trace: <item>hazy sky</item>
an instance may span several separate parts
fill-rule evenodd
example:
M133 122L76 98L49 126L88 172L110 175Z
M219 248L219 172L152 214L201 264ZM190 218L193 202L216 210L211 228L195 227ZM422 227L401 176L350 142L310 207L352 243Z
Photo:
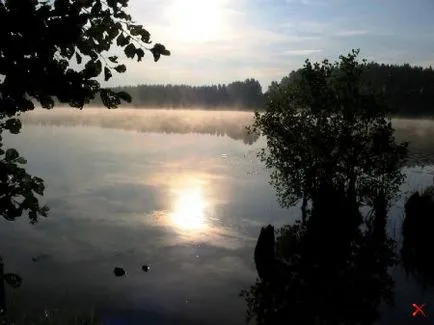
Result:
M134 19L145 26L151 33L153 40L163 43L172 51L172 56L163 58L155 64L149 55L142 63L129 64L129 72L116 79L116 83L126 84L149 83L167 83L206 84L225 83L250 77L258 79L265 89L272 80L279 80L292 70L301 66L306 58L317 60L325 58L336 59L339 54L347 53L353 48L361 48L361 57L385 63L408 63L427 66L434 63L434 0L130 0L130 11Z

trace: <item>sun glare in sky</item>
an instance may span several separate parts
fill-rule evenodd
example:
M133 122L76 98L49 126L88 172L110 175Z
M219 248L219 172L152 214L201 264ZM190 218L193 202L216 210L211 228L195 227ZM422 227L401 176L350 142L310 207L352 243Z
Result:
M223 32L225 21L224 9L222 0L173 0L166 13L171 26L171 29L178 40L193 42L204 42L217 40Z

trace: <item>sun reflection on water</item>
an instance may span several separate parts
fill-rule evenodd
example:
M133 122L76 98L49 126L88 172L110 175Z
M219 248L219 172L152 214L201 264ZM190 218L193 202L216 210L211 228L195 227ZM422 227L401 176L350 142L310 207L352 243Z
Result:
M176 199L174 203L173 209L170 215L171 222L178 228L185 231L194 231L205 230L207 226L206 219L207 205L202 190L199 188L189 188L187 189L183 189L176 192Z

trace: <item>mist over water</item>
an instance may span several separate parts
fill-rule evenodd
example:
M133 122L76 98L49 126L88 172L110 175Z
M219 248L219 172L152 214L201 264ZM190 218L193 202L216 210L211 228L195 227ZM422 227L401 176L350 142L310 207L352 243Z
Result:
M90 107L81 111L73 108L57 108L52 110L38 109L22 114L21 119L24 124L63 126L94 126L98 127L151 133L198 134L206 134L218 136L225 136L237 140L241 140L246 144L251 145L259 139L259 135L252 135L247 132L246 127L253 123L254 112L224 110L214 111L195 109L186 110L125 108L110 110L104 108ZM412 166L434 164L434 120L426 119L417 119L395 118L391 120L396 131L395 136L398 141L410 141L409 150L410 154L407 164Z
M253 135L249 135L245 127L253 122L254 113L250 112L187 110L145 109L131 109L125 108L110 110L102 108L87 108L82 111L71 108L59 108L48 111L41 109L36 110L23 114L21 118L24 124L35 124L65 126L97 126L105 128L128 130L140 132L173 133L185 134L188 133L196 133L220 136L226 135L233 139L242 140L247 144L251 144L259 138Z

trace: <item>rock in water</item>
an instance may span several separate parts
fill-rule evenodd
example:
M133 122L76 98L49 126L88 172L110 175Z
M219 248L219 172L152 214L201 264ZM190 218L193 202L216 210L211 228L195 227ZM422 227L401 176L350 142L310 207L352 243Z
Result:
M118 277L125 276L126 274L125 270L123 268L119 267L115 267L114 269L114 273L116 277Z

